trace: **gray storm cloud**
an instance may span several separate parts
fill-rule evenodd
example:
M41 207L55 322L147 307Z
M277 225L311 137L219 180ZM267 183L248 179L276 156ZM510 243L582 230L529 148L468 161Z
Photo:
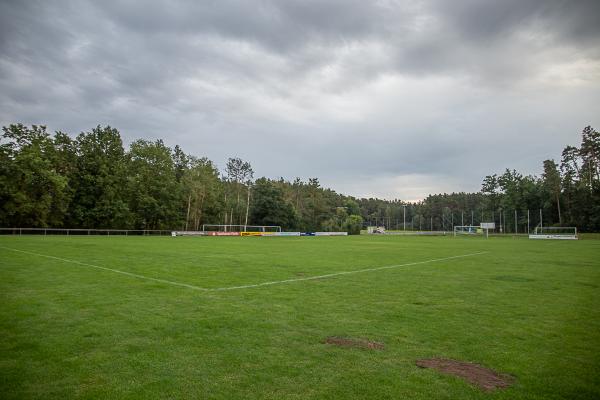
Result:
M177 2L105 1L37 2L5 1L0 3L0 122L4 125L14 122L45 124L51 129L75 134L103 123L119 128L126 140L163 137L169 145L180 144L188 153L207 156L222 166L227 157L239 156L251 162L259 175L288 178L317 176L330 187L351 195L419 199L432 192L478 190L482 176L514 167L525 173L538 173L544 158L558 158L564 145L577 143L580 130L587 125L600 126L597 104L600 99L600 26L595 20L600 13L600 1L373 1L181 1Z

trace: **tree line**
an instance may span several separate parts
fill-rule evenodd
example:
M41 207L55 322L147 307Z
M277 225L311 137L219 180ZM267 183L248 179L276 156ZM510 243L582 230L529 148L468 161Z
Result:
M288 180L282 179L255 178L251 163L237 158L230 158L221 172L209 158L186 154L178 145L171 149L161 140L135 140L126 150L118 130L109 126L100 126L73 137L60 131L50 134L45 126L12 124L3 128L0 140L0 227L53 227L99 229L167 229L200 230L203 224L254 225L279 225L288 230L311 231L346 231L357 234L364 225L382 225L390 229L451 230L453 225L468 225L486 221L500 221L505 231L524 231L526 214L535 212L527 218L535 223L540 209L545 225L573 225L585 231L600 231L600 134L590 127L583 129L581 147L566 146L559 164L552 160L544 160L542 176L524 176L514 170L486 176L480 192L430 195L422 201L414 203L399 200L361 199L343 195L320 185L318 178Z
M200 230L203 224L254 225L279 225L286 229L309 231L347 231L358 234L363 224L357 203L351 198L322 187L316 177L305 181L297 179L292 182L264 178L254 179L254 171L249 163L238 158L229 158L224 171L219 171L211 160L186 154L178 145L171 149L161 141L135 140L126 151L119 131L109 126L98 126L73 138L62 132L49 133L45 126L16 124L3 128L0 145L0 227L54 227L100 229L171 229Z
M480 192L471 193L432 194L421 202L413 203L375 199L358 199L361 210L361 214L368 225L379 225L399 229L434 230L451 230L454 225L477 225L481 222L495 222L502 231L524 233L532 230L541 223L545 226L573 226L582 231L600 231L600 133L588 125L581 133L581 142L579 147L570 145L564 148L559 163L551 159L543 161L541 176L524 175L513 169L506 169L502 174L492 174L484 177Z

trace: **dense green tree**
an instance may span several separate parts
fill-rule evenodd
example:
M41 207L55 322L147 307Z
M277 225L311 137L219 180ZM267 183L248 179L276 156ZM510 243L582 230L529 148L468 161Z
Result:
M320 230L323 222L328 219L328 217L331 211L331 207L327 204L324 192L320 186L318 178L310 178L304 192L306 196L304 202L305 205L304 212L302 219L301 229L307 231L316 231Z
M543 164L543 170L542 179L544 192L545 208L555 209L559 225L562 224L560 200L561 194L561 178L558 169L558 167L554 160L545 160Z
M0 147L0 198L2 202L0 212L0 219L3 225L34 227L61 226L66 209L70 200L67 177L61 173L58 154L55 148L55 143L44 126L33 125L29 128L21 124L14 124L3 128L2 141ZM59 143L62 137L58 135Z
M184 230L199 230L202 223L217 223L219 222L215 217L219 215L222 206L221 202L222 194L222 184L219 178L219 172L212 162L206 158L198 158L189 156L189 163L182 178L182 187L186 200L186 213Z
M253 225L279 225L286 229L293 228L297 226L297 217L292 206L285 201L282 190L276 186L273 182L265 178L259 178L252 188L251 219Z
M600 230L600 134L588 125L581 134L581 147L567 146L562 153L560 168L553 160L545 160L541 177L523 175L507 168L502 174L492 174L484 178L480 192L431 194L422 201L408 203L401 200L357 199L322 187L316 177L305 182L298 178L292 181L262 179L253 187L253 170L249 163L238 158L229 158L223 176L210 160L185 154L178 145L172 150L161 141L136 140L126 151L117 129L99 126L72 139L69 135L57 131L53 137L42 126L15 124L4 128L0 141L0 222L1 226L95 228L160 228L199 229L203 223L252 224L280 224L291 229L306 231L337 230L356 232L359 225L382 225L389 229L418 229L451 230L453 226L493 221L509 232L523 232L539 223L540 210L544 216L544 224L574 225L583 231Z
M352 235L356 235L360 234L360 232L363 226L363 220L361 216L359 215L350 215L345 219L344 223L343 228L342 230L347 232Z
M591 126L587 126L582 132L582 141L580 149L580 153L583 165L582 171L584 175L582 177L589 185L590 189L593 189L594 183L600 180L600 133L594 130Z
M344 225L348 216L348 213L345 207L336 207L335 213L331 215L331 217L325 221L324 221L321 228L325 231L333 232L338 231L343 231L345 227Z
M226 194L225 199L229 199L229 201L225 200L225 205L226 209L225 214L225 224L231 224L238 225L247 224L247 220L249 211L250 189L254 172L249 162L246 162L239 158L229 158L226 167Z
M176 181L180 182L184 175L189 168L191 160L189 156L183 152L179 145L176 145L173 150L172 155L175 172Z
M68 225L85 228L125 228L131 225L131 215L128 207L126 191L127 185L127 165L125 152L120 134L116 128L98 126L90 132L81 133L75 140L75 144L77 158L72 180L73 200L67 216Z
M323 224L323 230L335 232L336 231L347 232L350 234L360 234L363 224L363 220L361 216L357 214L349 215L349 212L354 212L359 210L346 206L341 207L336 207L335 213L327 220Z
M129 156L129 204L136 217L134 224L138 229L172 229L182 225L183 217L180 212L182 201L182 190L177 178L176 170L170 149L160 140L153 142L145 140L136 140L131 145Z

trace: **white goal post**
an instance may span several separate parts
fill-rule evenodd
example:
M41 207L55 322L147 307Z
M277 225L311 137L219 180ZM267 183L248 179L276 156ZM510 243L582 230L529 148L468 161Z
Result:
M539 239L572 240L576 240L578 239L576 227L542 227L538 226L535 229L533 234L529 234L529 239Z

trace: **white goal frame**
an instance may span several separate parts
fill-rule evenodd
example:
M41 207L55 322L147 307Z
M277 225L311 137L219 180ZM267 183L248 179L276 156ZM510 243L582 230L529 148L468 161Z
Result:
M477 226L468 225L466 226L454 226L454 232L453 232L455 237L458 235L479 235L483 236L483 232L481 227Z
M529 239L564 240L578 240L577 227L541 227L539 226L534 229L534 233L529 235Z
M281 226L254 225L250 225L214 224L202 224L202 231L206 232L210 231L229 232L282 232Z

